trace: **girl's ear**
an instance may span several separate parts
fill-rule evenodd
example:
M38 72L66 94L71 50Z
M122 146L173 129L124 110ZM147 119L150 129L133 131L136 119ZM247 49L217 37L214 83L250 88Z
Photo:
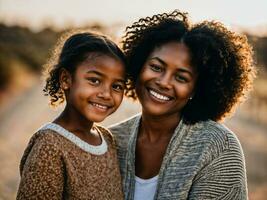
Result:
M61 89L66 90L68 90L70 87L72 83L72 79L71 75L67 70L63 68L60 72L59 80Z

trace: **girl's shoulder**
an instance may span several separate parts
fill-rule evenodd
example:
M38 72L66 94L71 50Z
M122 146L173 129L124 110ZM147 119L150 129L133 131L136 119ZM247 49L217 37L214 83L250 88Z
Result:
M46 149L50 149L50 151L54 150L52 151L59 152L60 150L60 145L63 141L62 142L62 137L54 131L49 129L39 129L38 131L34 133L32 137L31 137L27 146L24 152L31 151L33 148L37 150Z
M63 138L54 130L50 129L43 129L41 128L35 132L31 138L29 142L28 146L34 145L43 146L48 146L53 147L59 149L61 143L65 141L61 139Z
M45 130L39 129L38 131L34 133L24 151L20 164L20 171L22 172L23 169L27 159L49 159L49 157L61 157L62 153L61 146L62 141L58 134L51 130L47 129Z

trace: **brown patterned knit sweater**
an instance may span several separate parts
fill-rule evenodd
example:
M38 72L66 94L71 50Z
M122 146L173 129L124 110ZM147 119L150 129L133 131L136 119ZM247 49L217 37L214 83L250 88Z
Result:
M101 132L102 144L98 146L93 146L81 140L73 134L56 124L50 123L45 126L33 135L25 151L20 164L21 181L19 187L17 195L17 199L69 199L116 200L123 199L121 180L116 153L112 136L107 130L101 127L96 128Z

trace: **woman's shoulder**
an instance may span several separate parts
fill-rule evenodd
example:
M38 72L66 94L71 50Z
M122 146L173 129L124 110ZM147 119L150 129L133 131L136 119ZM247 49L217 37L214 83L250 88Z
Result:
M204 121L196 123L193 127L194 132L196 132L195 137L196 139L202 141L200 140L205 141L206 144L209 144L223 151L225 150L229 150L238 148L241 148L240 142L234 132L229 129L228 127L221 123L210 120L206 120L208 121Z
M141 115L142 114L136 114L138 115L131 116L131 117L110 126L107 128L113 133L111 134L118 135L130 135L131 133L131 129L135 127L133 126L138 126Z

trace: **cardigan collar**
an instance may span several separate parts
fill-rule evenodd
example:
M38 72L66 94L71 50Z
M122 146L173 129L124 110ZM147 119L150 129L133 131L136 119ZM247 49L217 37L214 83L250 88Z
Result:
M124 188L126 196L124 197L127 199L134 199L134 190L135 184L134 180L135 174L135 153L137 136L138 134L142 116L143 115L139 114L135 117L135 120L130 130L132 134L131 135L129 139L128 148L127 146L126 163L126 173L124 181L124 186L128 186L130 188ZM164 171L166 167L167 164L171 158L173 154L180 144L183 138L189 130L187 126L190 126L185 124L183 119L182 117L176 128L173 134L167 147L166 152L163 158L158 177L158 183L155 198L156 199L160 188L164 177ZM131 184L126 184L127 182Z

